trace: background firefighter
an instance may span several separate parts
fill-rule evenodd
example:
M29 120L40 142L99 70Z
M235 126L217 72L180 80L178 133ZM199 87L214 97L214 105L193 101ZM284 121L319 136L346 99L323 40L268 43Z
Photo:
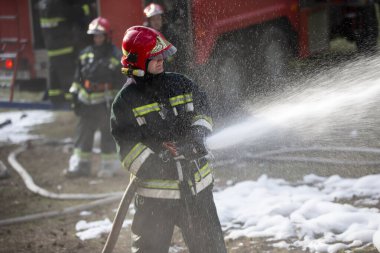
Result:
M55 106L60 107L72 99L69 90L75 70L75 58L78 50L84 47L87 43L84 36L78 36L78 32L82 32L84 23L88 24L91 20L94 13L93 9L87 1L57 0L40 0L37 6L39 11L40 23L44 43L47 50L49 62L48 85L47 96Z
M129 76L127 83L114 100L111 117L111 130L117 145L120 158L124 167L139 179L135 204L136 211L132 226L132 252L161 253L168 252L175 224L181 229L185 241L191 253L221 253L226 252L223 236L212 194L213 179L211 166L206 158L207 150L204 145L204 139L212 130L212 121L206 95L190 80L185 76L177 73L164 72L163 61L176 52L176 48L165 39L162 34L153 29L141 26L134 26L127 30L123 39L122 72Z
M164 8L160 5L156 3L150 3L144 8L143 12L146 19L144 23L145 26L150 27L160 32L172 43L179 49L177 54L174 56L168 56L165 62L165 70L172 72L179 72L181 73L185 71L185 65L184 67L185 58L183 54L185 53L183 43L185 42L181 40L179 35L179 31L174 23L169 23L165 17L165 13Z
M74 152L70 159L69 167L65 172L67 177L89 176L91 172L91 153L93 145L94 133L98 128L101 132L101 165L97 175L100 177L109 177L114 175L120 167L120 162L116 159L115 145L110 132L109 122L110 112L110 105L114 97L121 86L123 77L120 71L121 66L119 60L121 56L121 52L111 43L111 29L108 20L102 17L98 17L90 23L87 33L93 35L94 44L87 47L79 54L78 63L72 86L69 91L73 94L73 107L74 111L79 118L76 134Z

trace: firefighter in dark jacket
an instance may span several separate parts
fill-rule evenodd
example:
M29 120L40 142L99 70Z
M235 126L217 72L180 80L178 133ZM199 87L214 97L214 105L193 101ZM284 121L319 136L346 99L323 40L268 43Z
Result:
M75 31L81 24L86 17L91 15L88 5L84 3L80 5L71 3L71 0L40 0L37 5L39 10L40 24L45 46L46 47L49 61L48 84L47 94L49 98L54 105L59 107L68 102L71 98L69 91L75 69L75 64L74 64L79 42L76 40Z
M77 67L73 83L69 91L73 94L73 108L79 119L77 127L74 152L70 159L69 167L65 172L67 177L89 176L91 172L91 154L95 131L99 129L101 133L101 163L97 173L98 177L110 177L117 173L121 166L120 162L117 158L114 142L110 132L109 120L111 105L113 99L122 85L122 81L124 77L120 72L120 62L121 52L110 41L110 25L107 19L99 16L90 23L87 33L93 35L94 44L87 47L79 54Z
M206 157L205 138L212 130L213 125L206 96L193 82L183 75L175 73L164 72L163 61L176 52L176 48L171 44L156 30L141 26L134 26L127 30L123 39L122 71L129 77L126 83L113 102L111 116L111 132L117 144L117 149L124 168L139 180L135 202L136 211L132 226L132 252L157 253L168 253L175 224L181 229L185 241L191 253L222 253L226 252L223 236L212 193L213 180L212 169Z

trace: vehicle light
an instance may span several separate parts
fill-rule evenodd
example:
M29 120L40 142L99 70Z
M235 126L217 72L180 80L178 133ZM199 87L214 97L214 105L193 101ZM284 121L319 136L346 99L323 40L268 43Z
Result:
M12 69L14 65L13 60L11 59L6 59L5 64L5 68L8 69Z

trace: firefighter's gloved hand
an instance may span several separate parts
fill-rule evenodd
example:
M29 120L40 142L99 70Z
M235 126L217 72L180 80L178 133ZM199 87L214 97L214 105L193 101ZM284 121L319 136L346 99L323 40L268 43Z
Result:
M168 150L173 157L177 159L182 157L185 159L192 160L197 159L206 155L207 151L201 147L199 147L194 143L181 143L167 142L163 142L163 147Z
M178 149L175 143L173 142L163 142L163 144L162 144L165 149L169 151L169 152L173 157L177 157L179 156Z

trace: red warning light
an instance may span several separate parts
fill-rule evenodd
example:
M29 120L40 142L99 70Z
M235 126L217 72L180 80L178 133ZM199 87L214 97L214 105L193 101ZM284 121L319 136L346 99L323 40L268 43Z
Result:
M13 60L11 59L6 59L5 64L5 68L8 69L12 69L14 65Z

